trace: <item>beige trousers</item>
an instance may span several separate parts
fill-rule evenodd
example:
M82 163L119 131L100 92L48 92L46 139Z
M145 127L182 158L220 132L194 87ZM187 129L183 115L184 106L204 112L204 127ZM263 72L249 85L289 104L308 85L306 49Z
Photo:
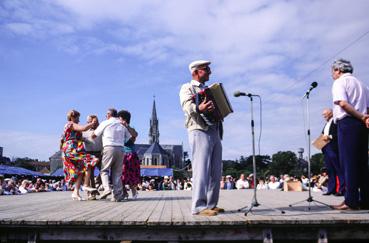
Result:
M121 178L122 175L123 157L124 154L122 150L124 148L117 146L104 146L103 151L101 169L100 173L103 187L105 192L110 190L109 181L109 172L111 169L111 176L113 187L113 191L112 191L114 198L119 198L123 196L123 188Z

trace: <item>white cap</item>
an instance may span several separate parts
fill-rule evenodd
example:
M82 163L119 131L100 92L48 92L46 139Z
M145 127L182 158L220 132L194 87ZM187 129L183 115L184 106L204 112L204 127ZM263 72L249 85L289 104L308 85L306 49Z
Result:
M207 60L198 60L191 62L189 65L189 70L191 74L201 66L207 65L206 66L211 64L211 62Z

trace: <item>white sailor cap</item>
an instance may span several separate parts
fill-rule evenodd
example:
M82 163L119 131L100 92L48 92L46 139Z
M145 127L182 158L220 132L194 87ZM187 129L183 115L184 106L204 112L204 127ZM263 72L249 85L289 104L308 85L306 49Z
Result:
M211 64L211 62L207 60L198 60L191 62L189 65L189 70L191 74L200 67L206 65L206 66Z

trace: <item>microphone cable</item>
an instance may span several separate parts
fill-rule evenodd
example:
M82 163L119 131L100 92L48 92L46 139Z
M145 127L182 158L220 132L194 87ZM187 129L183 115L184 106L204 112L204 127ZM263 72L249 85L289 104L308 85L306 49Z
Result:
M302 114L303 122L304 132L305 144L308 148L309 144L307 143L309 143L307 135L307 130L306 128L307 126L306 122L307 118L306 109L305 111L306 107L304 105L304 99L302 99L300 104L302 109Z
M261 155L260 152L261 137L262 135L262 101L261 96L258 95L257 97L259 98L259 113L260 125L258 143L258 152L259 156Z

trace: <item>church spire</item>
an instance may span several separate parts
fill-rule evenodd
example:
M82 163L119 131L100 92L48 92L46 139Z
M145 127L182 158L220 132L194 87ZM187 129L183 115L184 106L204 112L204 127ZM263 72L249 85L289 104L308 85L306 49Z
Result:
M152 113L150 121L150 126L149 139L149 143L152 144L156 142L157 143L159 143L159 131L157 115L156 110L155 97L154 95L153 106Z

